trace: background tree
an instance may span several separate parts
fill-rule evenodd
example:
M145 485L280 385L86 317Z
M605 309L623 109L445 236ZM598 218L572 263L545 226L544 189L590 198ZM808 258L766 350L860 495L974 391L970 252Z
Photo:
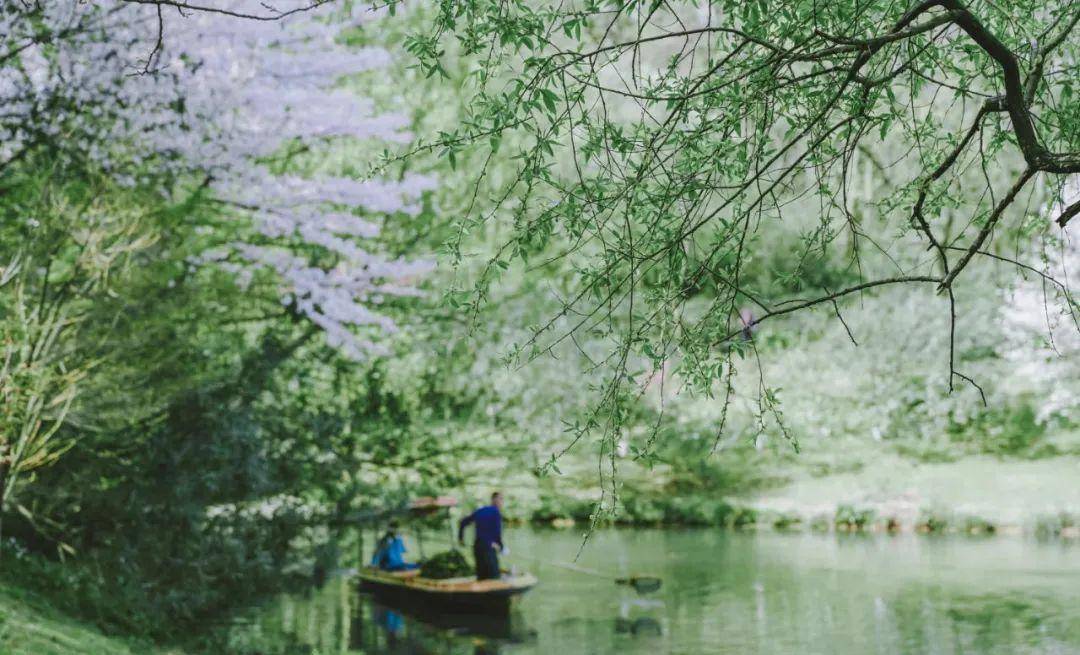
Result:
M435 150L451 160L476 157L481 177L499 162L510 162L514 172L495 190L477 181L479 200L461 222L462 238L499 219L513 224L483 271L465 278L455 301L474 308L485 301L493 281L515 259L537 269L565 266L577 273L557 290L560 309L537 327L516 353L528 361L587 335L608 341L607 355L596 365L609 371L592 412L572 427L570 445L597 436L615 477L617 441L633 404L659 377L722 399L715 440L722 441L739 357L759 352L738 319L749 308L755 328L807 309L824 308L844 324L843 303L899 285L920 285L939 295L948 344L944 379L950 391L958 381L982 388L956 361L958 297L967 270L980 258L1038 273L1050 282L1049 305L1068 313L1077 311L1062 274L1063 260L1022 262L1034 234L1054 243L1079 208L1066 191L1080 168L1074 84L1080 15L1073 3L966 3L948 0L912 3L722 2L440 3L428 29L407 43L427 74L447 76L459 56L470 62L470 110L458 126L404 156ZM746 383L757 397L757 420L787 434L775 388L760 377ZM449 248L460 256L463 240L454 239Z

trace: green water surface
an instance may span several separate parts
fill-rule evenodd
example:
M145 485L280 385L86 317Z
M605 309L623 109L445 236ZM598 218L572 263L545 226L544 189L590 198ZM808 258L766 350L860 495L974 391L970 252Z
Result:
M521 600L508 620L417 618L406 608L388 608L356 590L349 578L334 579L319 591L281 597L230 628L229 642L233 652L267 655L366 653L478 654L483 653L563 655L617 653L621 655L695 653L843 655L894 654L989 655L1080 654L1080 545L1005 537L987 538L746 533L712 530L610 530L593 533L576 563L613 575L644 573L659 575L665 583L658 593L643 596L603 578L575 573L536 560L572 562L581 545L581 532L520 528L506 535L513 553L502 563L535 572L541 584Z

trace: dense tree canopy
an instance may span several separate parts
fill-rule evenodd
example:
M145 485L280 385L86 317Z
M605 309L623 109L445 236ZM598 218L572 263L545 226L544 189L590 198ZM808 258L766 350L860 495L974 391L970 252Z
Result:
M340 78L386 69L394 60L379 44L350 45L341 36L379 17L365 7L293 5L294 12L249 2L249 10L121 1L97 3L6 2L0 5L0 367L0 514L5 518L3 547L14 543L51 557L76 556L83 566L66 573L69 589L99 621L159 634L282 582L330 539L324 523L406 487L456 480L445 425L424 418L445 405L467 408L475 401L463 393L447 399L423 362L424 375L402 380L379 360L425 342L424 331L398 332L431 306L421 290L431 269L429 244L399 226L429 219L432 175L363 178L354 167L325 165L326 151L353 147L361 161L390 144L409 141L410 118L390 102L377 104Z

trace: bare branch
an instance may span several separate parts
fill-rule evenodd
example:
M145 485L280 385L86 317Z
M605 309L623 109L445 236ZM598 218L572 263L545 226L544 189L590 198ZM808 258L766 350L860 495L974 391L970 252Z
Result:
M263 14L236 11L208 5L193 4L179 0L121 0L129 4L157 5L159 12L162 6L172 7L183 10L222 15L230 17L261 21L277 21L289 16L309 11L330 3L336 0L310 0L310 4L283 11L275 10L267 5L262 5L271 12Z

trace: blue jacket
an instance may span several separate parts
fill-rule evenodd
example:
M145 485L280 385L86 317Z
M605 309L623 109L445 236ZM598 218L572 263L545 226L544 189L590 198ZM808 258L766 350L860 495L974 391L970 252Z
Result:
M460 521L458 535L459 540L463 540L465 529L469 524L475 524L475 544L484 546L498 545L501 551L503 546L501 535L502 520L500 510L492 504L478 509Z
M388 539L384 537L379 544L371 560L371 565L386 570L392 570L399 569L406 566L404 559L404 554L406 550L402 539L396 535Z

